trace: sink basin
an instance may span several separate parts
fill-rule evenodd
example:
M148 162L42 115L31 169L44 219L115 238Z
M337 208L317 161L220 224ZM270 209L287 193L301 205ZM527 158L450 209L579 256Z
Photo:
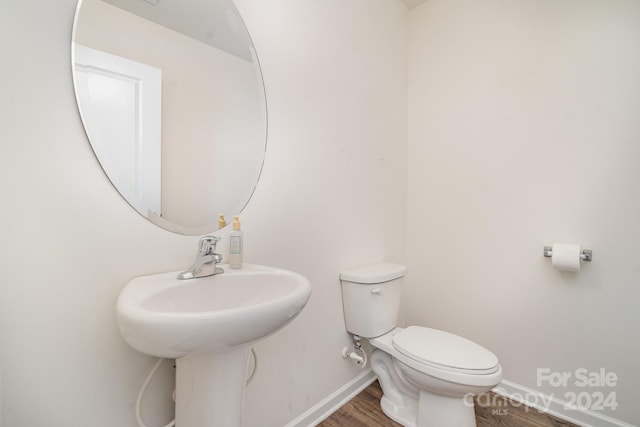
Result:
M291 321L303 308L310 297L311 289L309 281L299 274L278 268L249 264L244 264L242 269L234 270L223 264L224 273L207 277L187 280L177 280L175 272L138 277L130 281L121 292L117 302L117 322L122 335L129 345L140 352L157 357L178 358L189 355L202 355L219 353L235 347L247 346L275 332Z

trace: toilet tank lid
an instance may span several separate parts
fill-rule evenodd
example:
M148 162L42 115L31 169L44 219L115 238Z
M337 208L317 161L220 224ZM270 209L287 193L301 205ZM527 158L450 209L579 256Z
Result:
M345 271L340 274L340 279L344 281L366 284L371 284L380 283L396 279L402 277L406 274L407 268L406 266L400 264L383 262L369 265Z

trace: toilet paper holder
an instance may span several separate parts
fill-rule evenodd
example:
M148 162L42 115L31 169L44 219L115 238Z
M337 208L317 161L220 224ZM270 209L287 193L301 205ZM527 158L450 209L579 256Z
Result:
M582 261L592 261L592 250L590 250L584 249L586 250L582 250L580 257ZM552 250L552 246L544 246L544 257L552 257L553 252Z

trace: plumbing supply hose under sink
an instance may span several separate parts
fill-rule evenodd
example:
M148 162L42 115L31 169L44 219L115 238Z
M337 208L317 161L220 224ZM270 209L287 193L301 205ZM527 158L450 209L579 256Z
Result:
M161 358L160 357L149 373L142 386L137 397L135 409L136 409L136 419L138 423L139 427L148 427L144 422L142 418L141 410L141 406L142 400L147 388L149 383L155 374L161 364L165 359ZM173 427L175 424L175 419L168 423L163 427Z

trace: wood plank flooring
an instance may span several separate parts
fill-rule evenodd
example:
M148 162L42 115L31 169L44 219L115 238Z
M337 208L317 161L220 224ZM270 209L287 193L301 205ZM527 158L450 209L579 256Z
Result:
M477 427L577 427L577 426L520 404L511 401L491 392L488 396L483 396L481 403L476 402L475 408ZM379 403L382 393L378 382L376 381L324 421L320 423L317 427L402 427L401 425L386 417L380 409Z

